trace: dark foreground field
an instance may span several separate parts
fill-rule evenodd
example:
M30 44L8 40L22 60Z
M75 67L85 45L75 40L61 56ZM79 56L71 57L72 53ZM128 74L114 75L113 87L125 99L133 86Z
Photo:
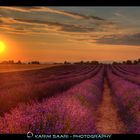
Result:
M0 72L0 133L26 133L30 131L34 133L44 133L48 134L59 133L68 133L72 134L76 133L81 134L108 133L139 133L140 135L140 65L104 65L82 64L69 64L67 65L53 66L53 67L23 71L7 72Z

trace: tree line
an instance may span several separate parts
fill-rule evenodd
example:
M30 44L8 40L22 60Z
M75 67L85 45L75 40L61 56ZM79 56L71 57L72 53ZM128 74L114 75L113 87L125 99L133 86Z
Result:
M102 64L97 61L80 61L78 62L74 62L74 64L97 64L95 65L100 64ZM71 62L65 61L64 60L64 64L71 64Z
M128 60L121 62L115 62L115 61L111 64L140 64L140 59L136 60L131 61L133 60Z
M64 63L60 63L61 64L93 64L97 65L100 64L104 64L98 61L82 61L84 60L72 63L67 61L62 62ZM120 62L113 61L112 64L115 64L113 65L118 64L140 64L140 59L136 59L138 60L135 60L131 61L133 60L128 60ZM6 61L2 61L1 64L26 64L23 62L20 61L22 60L19 60L16 62L13 60L10 60ZM31 62L27 62L27 64L40 64L40 62L38 61L29 61ZM53 63L55 64L59 64L59 63Z
M2 61L1 64L26 64L23 62L20 61L22 60L19 60L16 62L13 60L10 60L6 61ZM30 61L32 62L28 62L28 64L40 64L40 62L38 61Z
M136 60L128 60L120 62L113 61L112 64L140 64L140 59ZM80 61L78 62L74 62L74 64L96 64L94 65L100 64L104 64L98 61ZM71 62L65 61L64 60L64 64L71 64Z

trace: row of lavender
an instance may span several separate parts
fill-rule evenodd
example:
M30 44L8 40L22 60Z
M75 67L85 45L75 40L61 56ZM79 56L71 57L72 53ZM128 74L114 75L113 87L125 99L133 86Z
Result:
M123 77L124 79L129 80L129 81L137 84L140 85L140 74L137 74L129 71L129 69L127 70L122 69L122 65L121 68L118 66L112 66L113 72L113 73L118 75L119 76Z
M7 76L3 77L1 73L1 81L2 81L2 78L4 79L9 76L9 81L8 78L6 83L6 81L4 82L3 83L1 82L0 90L0 105L1 107L0 114L2 114L5 112L10 110L11 108L16 107L17 104L21 102L28 102L31 100L42 100L45 96L45 98L48 97L53 96L64 91L77 84L93 76L98 72L101 67L102 66L98 66L90 65L86 66L87 68L80 66L77 65L76 68L76 73L78 74L74 74L74 70L69 71L69 69L64 70L66 69L60 67L60 71L58 71L58 73L62 71L68 72L67 76L63 77L64 78L59 79L61 74L59 76L59 74L55 76L57 78L58 76L58 80L50 79L50 76L49 78L51 72L46 69L42 70L35 70L31 72L35 74L29 75L30 71L24 72L18 72L8 73L2 74ZM57 72L54 67L53 70L56 74ZM15 77L13 81L11 81L12 77ZM79 72L77 72L77 71L79 67ZM45 74L45 70L47 71ZM45 81L44 79L45 77Z
M134 65L129 65L123 64L125 65L119 65L119 67L126 71L132 72L132 73L136 74L140 74L140 64Z
M5 113L4 117L0 117L0 133L28 133L26 132L31 131L34 133L45 133L49 134L56 133L83 133L81 134L89 133L93 134L94 133L99 133L96 129L95 115L94 112L95 111L97 106L101 101L102 97L103 83L104 72L104 68L102 67L94 76L90 74L90 78L74 86L68 90L54 97L51 97L47 99L44 99L41 103L33 101L33 102L26 104L21 104L13 110L11 110L11 113Z
M0 133L25 133L30 130L35 133L99 133L96 129L95 115L94 113L100 103L102 99L103 88L104 68L103 66L83 65L79 65L75 71L70 67L64 72L58 66L58 71L54 69L49 71L45 74L45 69L37 71L31 72L33 78L33 72L38 78L39 82L34 82L34 84L30 81L32 85L27 84L29 88L25 88L24 84L21 86L26 93L22 92L21 91L22 95L26 95L25 101L30 102L26 99L37 99L45 97L51 97L45 99L41 102L33 101L27 104L21 104L10 112L10 114L6 113L0 119ZM119 113L122 119L126 125L128 129L128 133L140 133L140 101L140 86L134 81L125 77L134 77L139 75L127 70L125 70L118 65L116 66L111 66L107 67L107 75L112 93L113 101L118 105ZM12 98L12 101L9 97L9 102L14 102L14 95L16 100L17 98L15 94L11 94L11 96L7 95ZM50 76L52 74L56 75L53 77L48 77L48 81L46 75ZM28 89L35 86L35 90L33 87L27 94ZM28 77L29 72L23 74L26 78L25 74ZM16 90L19 88L17 86ZM11 92L11 87L9 91ZM57 72L59 73L57 76Z
M113 67L112 68L111 66L107 68L107 75L110 86L112 92L112 96L114 101L117 105L119 110L119 114L124 122L128 129L128 133L140 133L140 86L134 82L135 83L131 82L135 80L134 79L132 80L125 77L129 77L131 75L126 75Z
M11 87L16 86L21 84L25 84L25 82L32 83L41 82L42 80L42 79L46 81L46 80L50 81L51 80L58 80L64 78L70 77L72 74L77 76L83 73L84 72L88 72L97 66L93 65L95 66L85 65L64 65L66 66L60 65L62 66L56 66L51 68L47 68L36 70L23 71L15 72L10 72L0 73L0 77L1 77L0 81L0 85L1 85L0 89L2 89L6 87L10 88Z

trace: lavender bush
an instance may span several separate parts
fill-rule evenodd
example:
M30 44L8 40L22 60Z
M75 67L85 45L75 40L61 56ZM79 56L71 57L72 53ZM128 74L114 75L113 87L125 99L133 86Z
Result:
M40 103L36 101L37 102L34 101L29 104L22 104L13 110L11 110L11 113L5 113L4 117L0 117L0 133L26 133L29 131L31 131L35 133L45 133L49 134L56 133L69 133L74 134L72 133L84 134L89 133L93 134L98 132L97 131L95 125L95 117L94 111L96 107L97 104L100 103L102 95L103 83L103 79L104 69L102 68L95 76L87 80L86 80L63 93L54 97L48 98L50 99L45 99Z
M140 133L140 119L139 115L140 101L139 103L140 97L140 86L139 86L128 81L114 74L108 69L108 77L110 85L110 87L112 91L112 95L114 100L118 106L119 112L120 115L127 126L129 131L129 133Z
M37 78L36 75L29 76L29 79L31 80L28 80L28 75L30 72L31 71L26 72L22 72L25 74L21 75L23 74L20 75L15 72L11 74L10 72L9 74L10 80L13 79L14 79L12 83L12 81L9 82L7 78L9 77L2 77L7 79L7 83L5 82L2 83L0 89L0 96L1 94L0 101L0 106L2 106L0 113L1 114L6 111L16 106L18 103L23 102L27 102L33 99L40 100L41 100L45 97L50 97L69 89L71 87L89 78L97 73L101 67L99 66L95 67L94 65L90 65L90 68L88 65L89 70L86 70L83 74L83 70L82 72L80 72L81 68L80 66L76 66L79 67L79 74L77 74L77 76L72 73L68 73L69 77L68 76L62 79L56 80L51 80L41 81L41 79L40 75L42 75L42 79L44 77L46 77L44 70L34 70L34 73L37 73ZM38 79L38 83L34 82L34 79ZM37 71L43 71L42 73L40 72L40 73ZM30 78L33 78L32 81ZM7 72L6 75L8 75ZM7 102L4 101L7 100ZM26 74L27 76L24 75ZM38 77L39 74L39 79ZM13 76L14 78L11 77Z

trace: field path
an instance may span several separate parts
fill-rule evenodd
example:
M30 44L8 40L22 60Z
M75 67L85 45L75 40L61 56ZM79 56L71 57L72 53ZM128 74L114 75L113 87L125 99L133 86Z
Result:
M98 106L96 120L97 124L96 122L97 131L98 129L99 133L108 134L112 134L116 133L117 134L122 133L126 133L126 129L124 124L120 119L118 116L117 111L117 107L113 103L112 98L110 94L110 89L106 79L105 78L104 83L103 99L100 105Z

